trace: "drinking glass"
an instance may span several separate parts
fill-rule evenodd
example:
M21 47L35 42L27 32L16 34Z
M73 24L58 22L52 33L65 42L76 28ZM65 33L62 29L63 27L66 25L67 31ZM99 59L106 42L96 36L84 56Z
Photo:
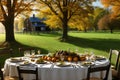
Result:
M27 51L24 51L24 57L28 56L27 55Z
M23 59L26 59L24 60L28 59L29 55L30 57L30 51L28 50L26 51L24 51L24 55Z
M37 52L39 56L41 52L41 51L39 49Z
M70 52L70 48L68 48L68 52Z
M93 56L95 56L93 52L91 50L90 55L91 53L90 59L91 61L95 61L95 57Z
M35 50L31 50L31 55L35 55Z
M26 57L30 56L30 51L24 51L24 56Z
M64 61L64 57L65 56L61 55L60 56L61 61Z
M75 52L78 53L78 48L77 49L76 47Z
M89 53L87 49L85 49L84 53L87 54Z

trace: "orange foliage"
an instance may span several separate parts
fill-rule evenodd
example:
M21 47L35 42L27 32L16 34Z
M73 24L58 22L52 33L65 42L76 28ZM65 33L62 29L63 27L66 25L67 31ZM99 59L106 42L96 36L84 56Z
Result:
M120 6L113 6L112 9L113 14L112 12L113 16L113 18L114 18L118 17L116 16L120 14Z
M47 5L43 8L47 10L42 10L43 16L44 14L46 18L47 17L46 25L47 23L50 27L51 28L58 28L58 27L64 30L64 27L76 28L80 30L89 29L86 27L90 26L89 23L88 18L85 17L89 17L89 14L93 14L93 6L91 5L94 0L40 0L42 4ZM49 9L46 8L48 7ZM68 26L65 26L66 25Z
M110 8L112 13L111 14L111 18L116 18L119 14L120 16L120 0L100 0L103 5L108 8L109 7Z
M33 6L32 2L33 4L33 1L27 1L27 2L23 0L18 0L20 1L16 0L0 0L0 21L2 21L6 19L4 18L9 19L7 18L10 14L10 16L13 15L15 15L13 17L19 16L17 15L19 14L26 11L28 12L32 11L31 5L32 6ZM8 14L9 14L9 15L8 16Z
M110 15L106 15L100 19L98 23L98 28L101 29L108 29L108 25L109 27L108 23L110 22Z
M110 3L110 0L100 0L102 4L106 7L109 7Z

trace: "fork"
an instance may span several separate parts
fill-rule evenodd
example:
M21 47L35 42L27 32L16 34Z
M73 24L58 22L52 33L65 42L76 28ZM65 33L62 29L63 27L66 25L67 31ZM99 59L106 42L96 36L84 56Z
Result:
M54 63L53 62L50 68L53 68L54 67Z
M70 65L74 68L75 68L77 67L73 64Z

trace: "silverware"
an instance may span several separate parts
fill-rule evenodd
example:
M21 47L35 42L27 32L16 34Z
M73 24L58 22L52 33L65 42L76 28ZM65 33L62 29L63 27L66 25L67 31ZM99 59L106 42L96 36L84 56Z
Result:
M74 68L75 68L77 67L73 64L70 65Z
M78 64L76 65L80 68L82 67Z
M53 62L50 68L53 68L54 67L54 63Z

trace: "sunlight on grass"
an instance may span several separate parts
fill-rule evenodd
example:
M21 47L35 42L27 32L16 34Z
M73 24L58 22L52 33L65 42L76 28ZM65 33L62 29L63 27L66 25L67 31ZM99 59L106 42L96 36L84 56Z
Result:
M27 45L36 47L45 49L46 51L55 52L57 50L68 50L70 48L71 51L75 51L75 50L77 47L80 53L85 53L83 52L87 49L88 51L92 51L96 54L105 55L108 53L110 48L119 49L119 46L116 45L116 43L119 44L120 44L120 43L118 43L120 39L120 37L117 36L120 36L120 34L116 34L104 33L69 33L69 35L73 37L70 38L70 41L66 42L62 42L58 41L59 36L60 35L56 36L53 34L45 34L41 33L40 35L26 35L16 34L16 40L21 43Z
M5 34L0 34L0 42L3 42L5 40L5 36L4 38Z
M106 57L108 57L109 50L112 49L116 49L120 50L120 46L119 48L120 42L120 34L118 33L113 34L107 33L83 33L79 32L81 33L75 32L69 32L69 40L65 42L61 42L57 39L59 38L61 34L51 33L39 33L38 35L36 34L15 34L15 37L18 42L22 45L24 46L33 47L37 49L41 49L41 53L46 54L49 52L52 52L53 53L58 50L66 50L70 49L70 51L76 51L74 50L78 49L78 52L84 54L85 51L91 52L91 51L95 53L97 55L102 55ZM18 53L18 48L20 47L18 43L18 45L14 44L14 45L10 46L14 49L15 53ZM2 43L4 40L4 35L2 34L0 34L0 42Z
M70 48L74 50L76 47L71 44L63 42L58 41L58 36L54 37L56 36L53 37L49 36L49 34L46 36L38 36L30 35L26 35L20 36L22 35L16 35L16 40L20 42L20 43L24 43L26 45L37 47L43 48L46 49L46 50L51 52L52 50L54 52L56 50L68 50L66 49Z

